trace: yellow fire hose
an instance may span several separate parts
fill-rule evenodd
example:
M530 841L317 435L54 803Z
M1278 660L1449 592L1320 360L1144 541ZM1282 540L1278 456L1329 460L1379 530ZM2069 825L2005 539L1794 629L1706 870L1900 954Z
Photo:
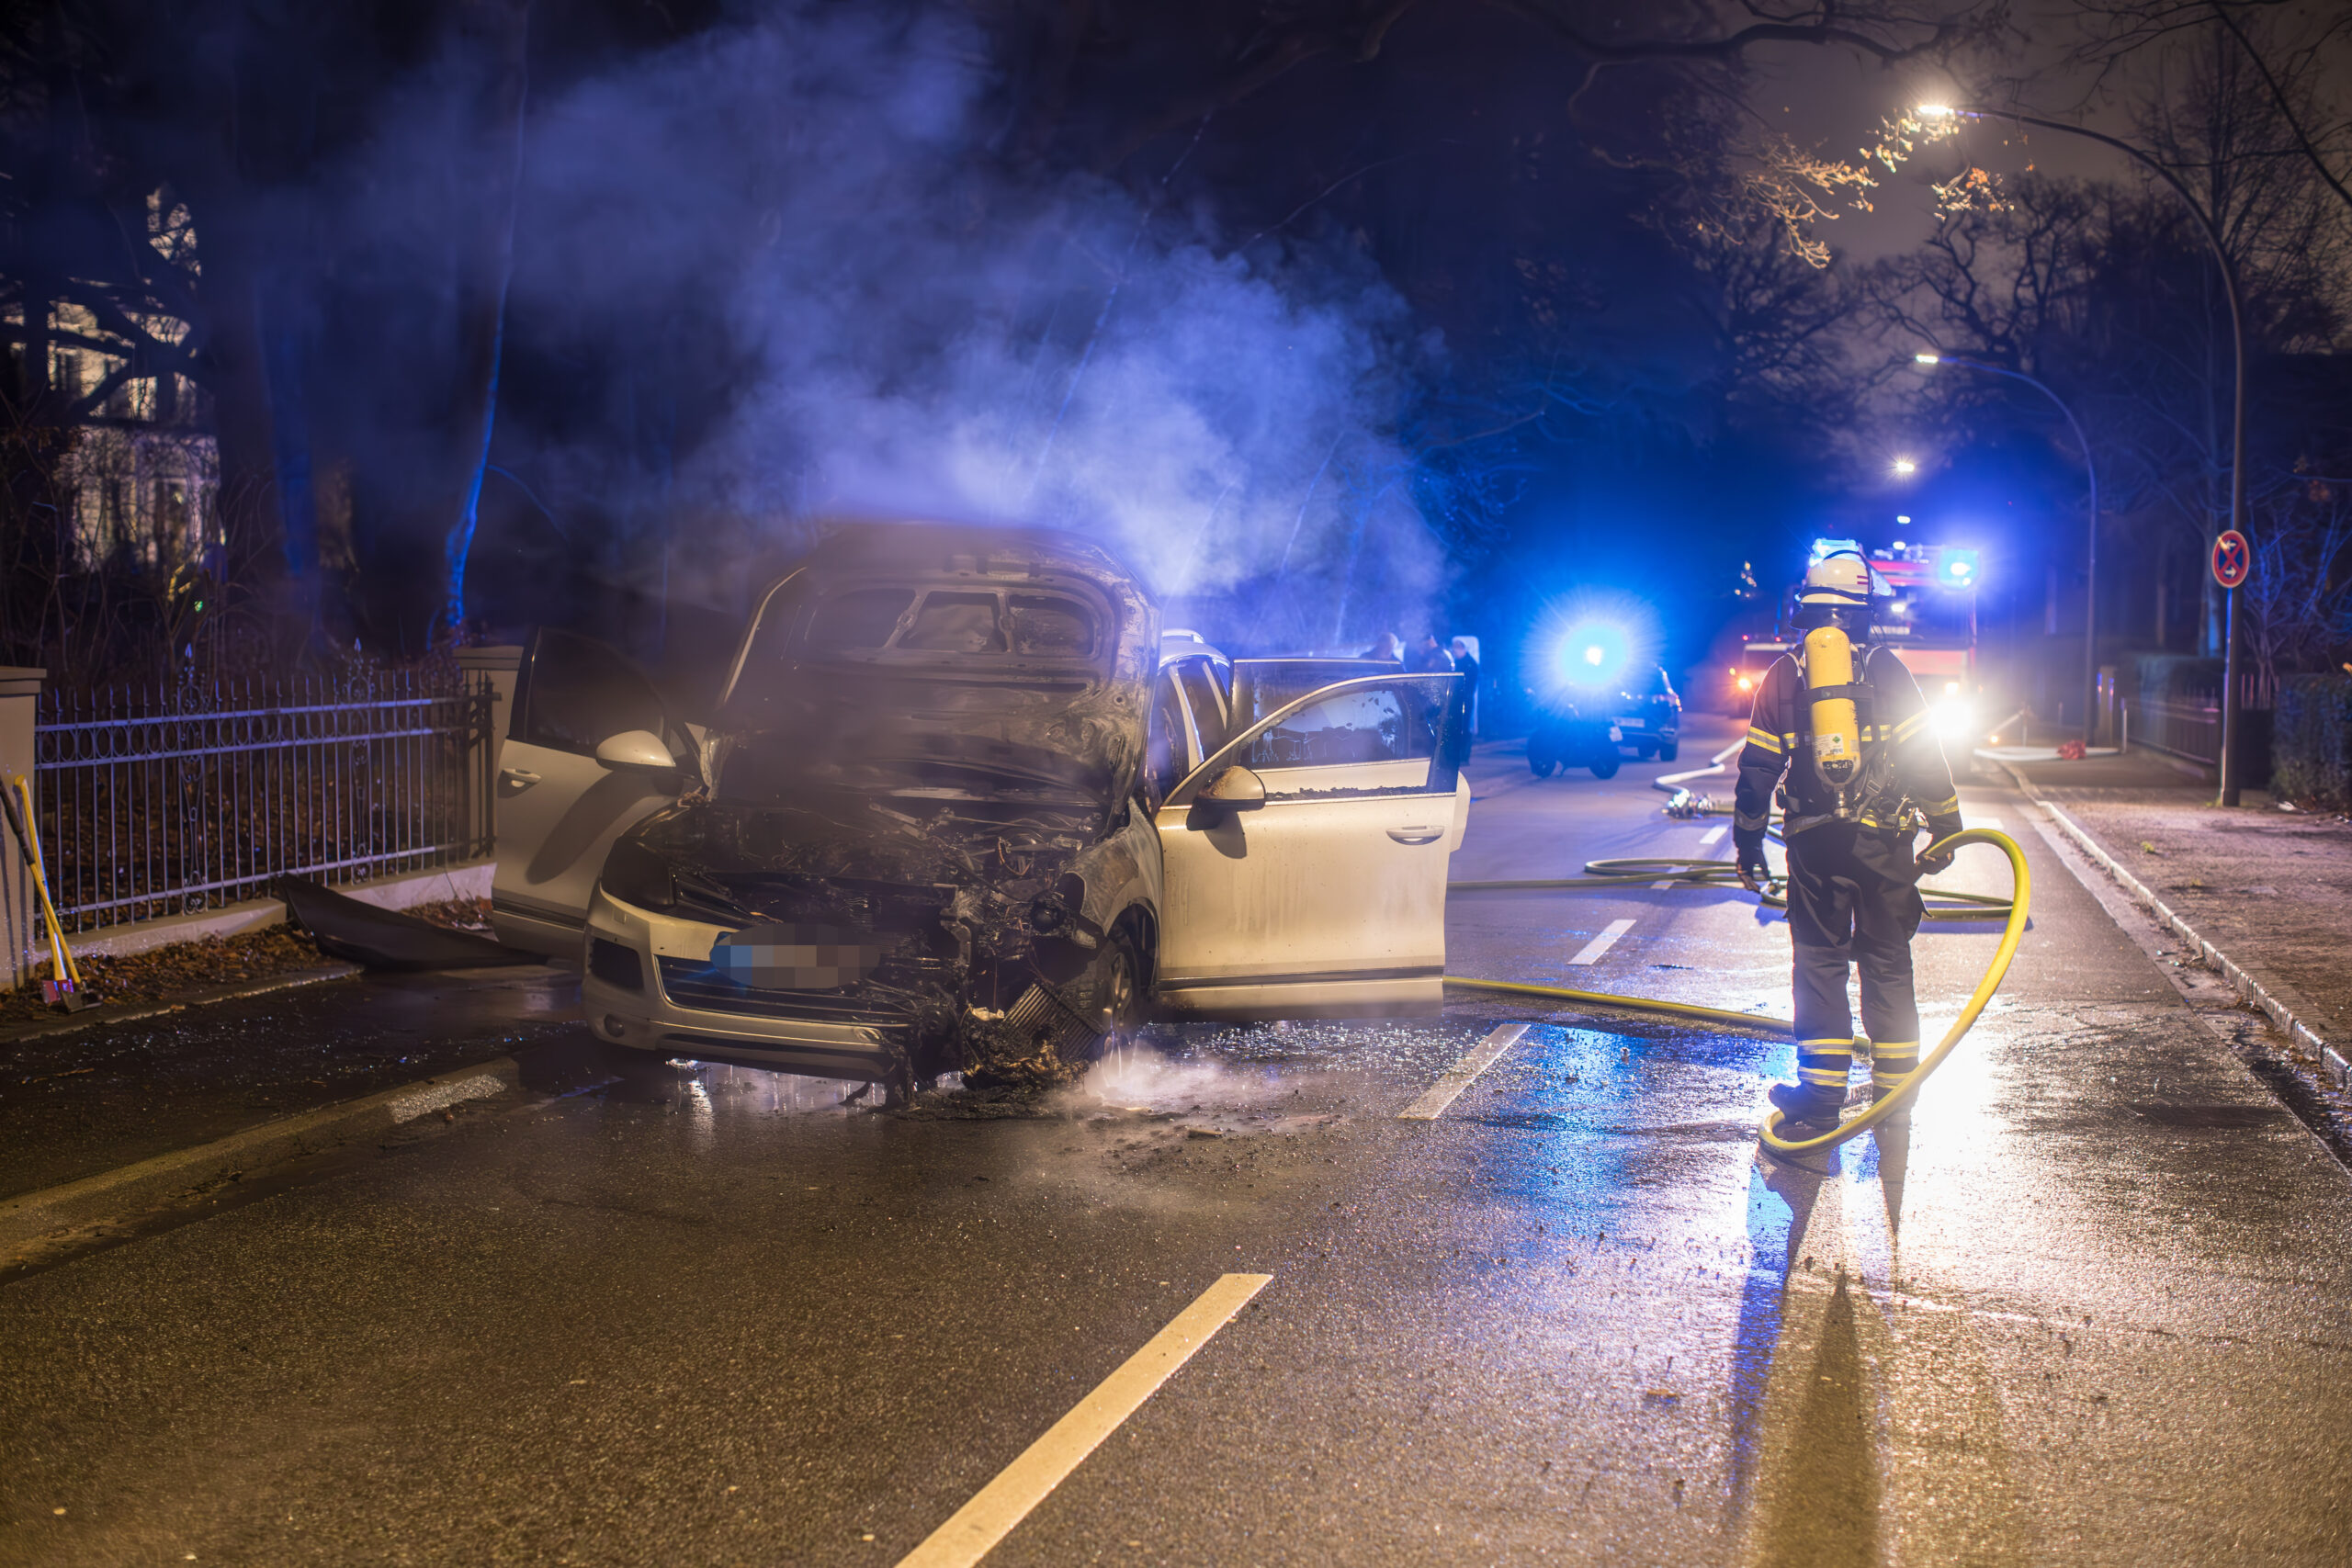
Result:
M1471 892L1619 887L1668 883L1676 887L1740 886L1736 865L1720 860L1642 858L1589 861L1581 877L1449 883L1449 891ZM1923 895L1930 900L1923 917L1931 922L1976 921L2007 918L2012 899L1998 896L1923 889ZM1786 897L1770 890L1783 882L1774 877L1760 898L1765 908L1785 909Z
M1778 1154L1800 1154L1833 1147L1906 1108L1919 1087L1962 1041L2001 985L2025 929L2030 911L2030 875L2024 855L2014 840L1995 829L1968 829L1929 845L1925 855L1982 842L1999 847L2010 862L2014 886L2009 898L1944 892L1932 897L1961 902L1928 911L1928 919L1985 919L1996 909L2006 914L2006 925L1993 961L1971 998L1936 1048L1899 1084L1872 1105L1827 1132L1808 1139L1784 1140L1777 1134L1783 1118L1777 1107L1769 1113L1759 1133L1762 1145ZM1726 862L1657 860L1590 862L1586 877L1449 884L1449 891L1623 887L1633 883L1666 880L1688 886L1736 886L1736 869ZM1784 1021L1690 1004L1531 984L1448 976L1445 985L1466 989L1535 996L1672 1016L1786 1035L1793 1033L1793 1024ZM1770 907L1786 907L1767 894Z

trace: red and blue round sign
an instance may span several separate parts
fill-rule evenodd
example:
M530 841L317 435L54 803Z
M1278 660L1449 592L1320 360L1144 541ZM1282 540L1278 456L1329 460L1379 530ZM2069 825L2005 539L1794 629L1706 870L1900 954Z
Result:
M2234 589L2244 583L2250 574L2251 565L2250 547L2245 536L2236 529L2224 529L2216 538L2211 547L2211 570L2217 583L2226 589Z

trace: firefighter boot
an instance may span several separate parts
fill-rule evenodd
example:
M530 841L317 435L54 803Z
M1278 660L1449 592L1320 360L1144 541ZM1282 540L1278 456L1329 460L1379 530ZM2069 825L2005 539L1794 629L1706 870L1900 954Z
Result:
M1799 1045L1798 1084L1775 1086L1769 1094L1771 1101L1790 1122L1818 1125L1834 1123L1844 1102L1853 1052L1853 1040L1849 1038L1804 1041Z

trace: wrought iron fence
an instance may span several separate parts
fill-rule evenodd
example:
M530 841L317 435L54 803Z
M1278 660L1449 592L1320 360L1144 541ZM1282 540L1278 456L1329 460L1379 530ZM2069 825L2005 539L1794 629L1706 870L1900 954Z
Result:
M40 833L61 919L73 931L202 909L259 896L285 874L345 883L436 868L492 852L490 686L468 684L460 671L429 667L348 678L237 682L173 691L130 689L45 695L35 725Z

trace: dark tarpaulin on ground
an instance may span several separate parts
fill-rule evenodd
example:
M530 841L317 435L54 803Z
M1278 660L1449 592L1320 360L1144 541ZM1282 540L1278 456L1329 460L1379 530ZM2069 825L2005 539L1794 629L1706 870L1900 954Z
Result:
M309 931L322 952L373 969L418 970L539 963L539 955L509 947L487 938L438 926L419 918L344 896L315 881L289 877L280 879L274 891L286 902L295 921Z

